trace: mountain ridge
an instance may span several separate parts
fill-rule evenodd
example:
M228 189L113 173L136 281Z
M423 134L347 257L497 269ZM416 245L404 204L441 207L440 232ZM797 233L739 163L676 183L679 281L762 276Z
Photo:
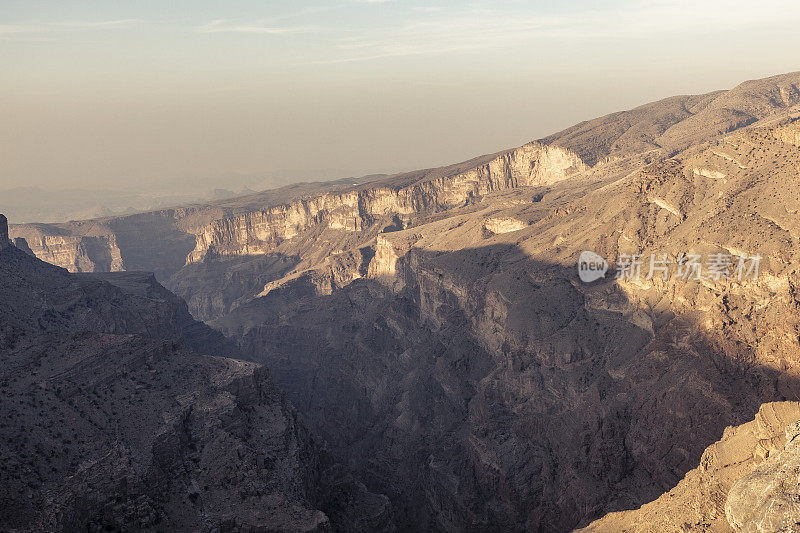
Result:
M505 159L529 146L554 146L562 158L573 157L572 166L579 172L616 160L660 152L662 156L671 155L693 143L703 142L738 128L750 125L800 104L800 73L788 74L745 82L730 90L701 95L673 97L587 121L522 147L483 156L453 165L401 174L357 184L348 179L316 184L299 184L231 200L65 224L33 224L12 226L12 237L24 237L36 255L72 271L152 270L163 280L187 263L199 260L213 242L217 253L249 255L263 253L273 247L272 240L279 241L311 224L324 223L356 228L360 216L372 217L409 210L408 200L395 199L395 206L375 205L371 196L387 198L409 187L412 195L419 195L422 209L441 208L436 192L468 187L446 204L503 187L536 184L536 164L543 166L543 175L551 174L548 164L558 163L544 153L544 162L534 154L521 154L519 168ZM129 234L144 231L166 251L154 263L146 260ZM246 234L242 243L233 246L216 243L212 234L238 224ZM332 209L319 208L313 198L326 198L334 194ZM278 211L278 223L287 226L276 233L268 229ZM234 221L244 216L245 226ZM343 204L351 206L339 213Z

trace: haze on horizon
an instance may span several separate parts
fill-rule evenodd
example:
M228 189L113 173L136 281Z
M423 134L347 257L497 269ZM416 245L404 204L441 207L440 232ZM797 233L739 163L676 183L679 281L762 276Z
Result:
M125 2L5 0L0 6L0 55L3 65L0 134L0 190L18 187L131 189L153 187L180 189L198 182L223 187L232 182L257 185L267 177L283 182L409 170L446 164L517 145L562 129L579 121L668 96L730 88L741 81L800 69L800 4L787 0L741 1L638 0L605 2L355 0L286 2L245 0L234 2L195 0Z

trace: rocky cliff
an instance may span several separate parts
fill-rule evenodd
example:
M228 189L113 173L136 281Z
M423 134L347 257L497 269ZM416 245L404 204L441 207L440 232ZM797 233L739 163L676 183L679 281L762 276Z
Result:
M734 529L749 532L788 531L797 527L800 515L800 485L797 480L800 473L800 450L798 450L798 437L800 437L800 419L787 426L784 433L785 443L782 449L780 446L767 456L766 461L751 472L736 481L729 491L725 506L725 514L729 523Z
M185 304L155 282L151 274L72 275L9 246L0 250L0 392L0 529L17 531L134 530L237 530L306 531L391 529L391 516L384 497L366 492L309 434L266 370L252 363L216 356L217 350L241 357L240 352L218 333L191 319Z
M172 273L185 264L201 261L207 256L248 256L265 254L275 249L279 244L313 228L322 227L349 232L360 232L382 217L440 210L457 206L493 191L522 186L548 185L567 179L587 168L579 158L566 150L531 142L520 148L474 162L415 174L395 176L383 183L352 187L343 191L322 192L316 195L304 195L276 205L263 208L214 206L169 210L117 218L57 225L32 224L13 228L13 236L24 237L37 257L75 272L134 270L154 270L161 276Z
M739 426L726 428L721 438L704 451L699 466L689 472L674 488L657 499L636 510L612 513L580 530L584 533L674 531L707 532L731 532L735 531L762 532L792 531L798 518L795 477L788 481L791 472L796 474L796 450L797 422L800 417L800 405L796 401L763 404L753 420Z
M348 284L331 287L328 281L344 278L328 265L280 278L260 294L212 322L272 368L277 382L339 456L356 465L369 488L386 490L404 526L448 531L517 530L569 530L611 510L638 507L672 488L702 459L704 450L729 427L746 422L763 402L789 400L799 393L800 327L797 318L797 220L800 197L785 184L800 180L800 152L792 142L798 119L787 116L771 125L745 129L670 158L660 158L632 173L623 165L607 181L570 183L544 192L536 188L499 191L476 205L465 205L378 234L365 273ZM676 274L680 253L727 256L729 275L684 279ZM587 285L578 280L575 265L581 250L593 250L609 259L611 272L605 281ZM641 276L611 280L624 254L642 256ZM757 277L735 275L738 261L761 255L761 270ZM673 262L670 276L648 276L651 255Z
M296 236L310 227L322 224L330 228L353 232L361 231L381 217L396 215L406 216L426 211L444 210L455 207L490 192L521 186L542 186L559 182L586 169L582 161L575 155L559 148L532 143L498 156L481 165L463 172L418 181L410 185L400 187L380 186L368 186L343 193L334 193L297 201L268 210L216 220L197 230L197 244L188 257L189 262L199 261L209 253L224 255L256 255L272 251L282 242Z
M410 530L459 531L565 531L588 525L608 512L665 505L672 497L662 497L703 462L713 462L706 448L752 418L764 402L786 402L800 396L799 261L800 163L798 90L800 73L748 82L730 91L672 98L580 124L538 142L448 167L383 178L370 183L304 186L237 201L58 226L18 226L11 233L28 239L33 252L44 255L39 235L115 239L124 269L149 267L188 302L190 311L236 340L243 353L266 365L312 432L328 443L335 459L351 467L368 492L360 501L376 502L385 493L399 527ZM683 506L664 524L703 531L725 526L726 484L687 492L705 515L693 515ZM584 250L608 259L607 276L590 284L580 280L575 265ZM781 414L764 439L772 441L790 421ZM701 257L703 271L687 274L687 260ZM779 457L780 437L758 453ZM369 515L382 525L387 515L378 504ZM81 253L71 253L68 267L78 271ZM758 257L760 270L740 270ZM111 265L110 253L94 265ZM749 447L743 465L756 455ZM764 475L782 475L779 466Z

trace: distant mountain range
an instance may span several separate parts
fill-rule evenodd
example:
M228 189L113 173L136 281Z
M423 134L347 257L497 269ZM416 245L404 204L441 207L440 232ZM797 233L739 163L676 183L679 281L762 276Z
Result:
M97 189L67 189L47 190L36 187L15 187L0 190L0 208L13 220L24 222L61 222L126 214L162 208L187 203L224 199L254 192L246 188L236 192L223 189L216 189L204 194L150 194L143 192Z

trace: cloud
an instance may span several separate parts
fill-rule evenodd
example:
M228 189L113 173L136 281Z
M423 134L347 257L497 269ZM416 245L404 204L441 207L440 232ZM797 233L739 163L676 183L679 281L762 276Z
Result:
M314 26L270 26L254 24L239 24L226 20L218 19L197 28L196 31L202 33L246 33L276 35L299 33L306 33L318 31L321 29Z
M413 20L396 28L364 31L338 39L336 47L345 54L340 57L326 61L324 63L344 63L396 57L431 55L442 55L463 52L511 47L534 37L540 32L547 31L565 23L563 17L543 16L530 16L526 17L482 10L470 10L454 13L429 12L423 19Z
M69 32L98 29L114 28L144 22L138 19L120 19L118 20L88 21L74 20L30 23L26 24L4 25L0 25L0 37L25 36L35 34L44 34L56 32Z
M566 41L624 39L648 39L666 35L675 37L703 35L746 30L754 27L800 19L800 3L793 0L762 0L758 3L745 0L635 0L615 9L592 9L539 13L530 10L458 9L416 10L417 16L398 24L353 32L335 43L340 53L338 57L315 63L345 63L406 56L439 55L485 50L509 49L543 41Z

